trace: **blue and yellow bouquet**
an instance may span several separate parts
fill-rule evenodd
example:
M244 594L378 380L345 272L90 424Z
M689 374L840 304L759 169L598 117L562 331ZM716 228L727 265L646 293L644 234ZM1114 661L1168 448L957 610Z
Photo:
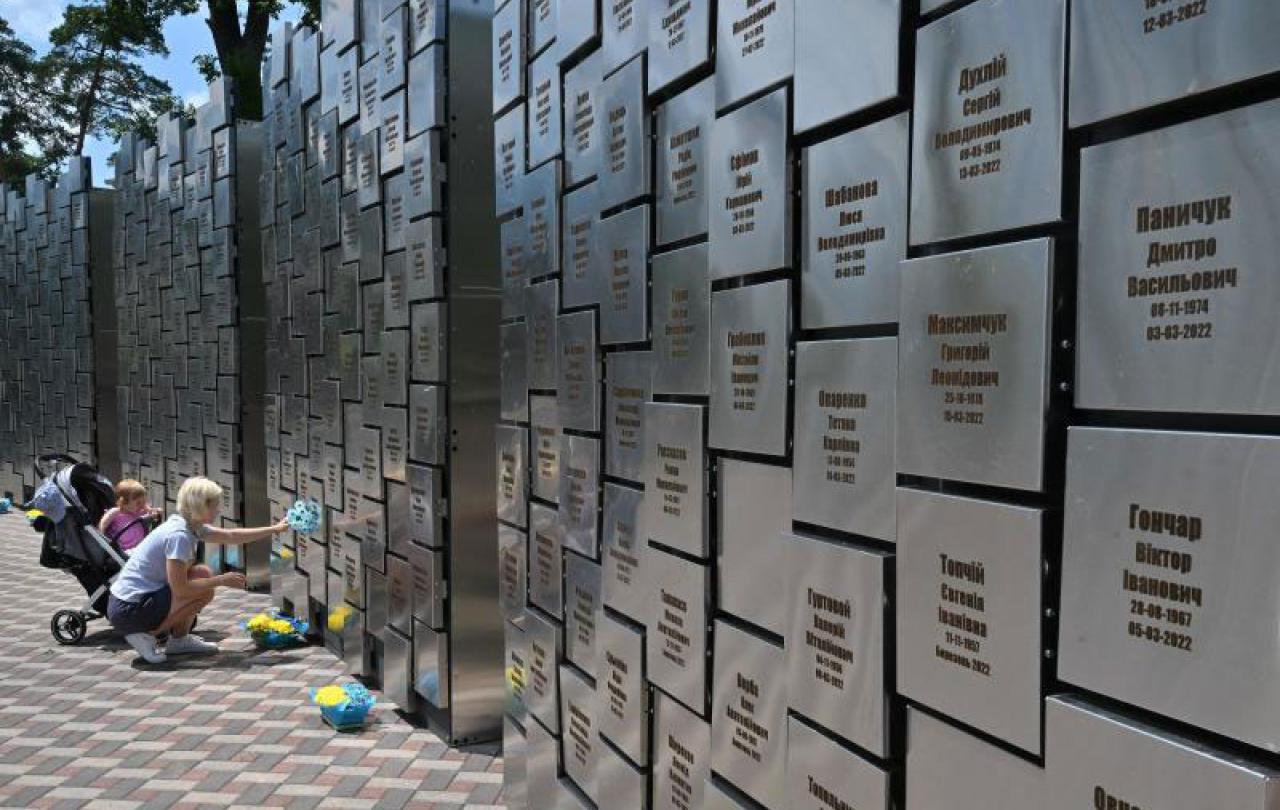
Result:
M296 532L305 535L314 534L321 526L322 510L320 504L314 500L308 499L299 499L288 510L285 517L290 528Z
M370 711L376 703L376 697L360 683L348 683L343 685L330 685L312 692L312 700L320 708L323 719L337 731L354 731L363 727Z
M275 649L284 648L303 642L309 626L307 621L281 614L278 610L267 611L242 622L242 627L248 631L256 644L261 647Z

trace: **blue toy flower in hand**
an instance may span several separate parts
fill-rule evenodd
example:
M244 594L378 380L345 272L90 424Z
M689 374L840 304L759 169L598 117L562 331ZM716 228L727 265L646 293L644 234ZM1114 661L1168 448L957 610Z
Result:
M315 500L303 499L295 502L289 509L286 515L286 519L290 527L295 531L301 534L308 535L315 533L319 528L321 523L321 507Z

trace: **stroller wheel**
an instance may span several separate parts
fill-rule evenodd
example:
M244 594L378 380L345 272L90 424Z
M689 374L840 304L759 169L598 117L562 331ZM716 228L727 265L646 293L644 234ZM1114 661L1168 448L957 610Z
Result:
M50 623L50 629L53 636L58 643L64 645L76 645L86 636L87 621L80 611L66 609L56 612L53 616Z

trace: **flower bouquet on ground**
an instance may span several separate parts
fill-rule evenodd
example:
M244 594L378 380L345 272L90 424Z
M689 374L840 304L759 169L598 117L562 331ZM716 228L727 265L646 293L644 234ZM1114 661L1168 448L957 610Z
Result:
M269 649L281 649L305 642L305 635L309 627L308 621L284 615L273 609L269 612L260 613L241 624L248 631L254 641L259 647Z
M322 718L337 731L355 731L363 728L376 699L368 689L359 683L350 683L342 685L330 685L312 692L312 701L320 707Z

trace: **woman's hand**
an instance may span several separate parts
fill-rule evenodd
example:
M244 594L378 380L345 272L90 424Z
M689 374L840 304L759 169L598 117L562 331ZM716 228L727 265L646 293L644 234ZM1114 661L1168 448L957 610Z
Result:
M216 576L219 586L243 591L246 587L246 579L244 575L238 572L229 572Z
M275 535L278 535L290 529L287 519L282 519L281 521L270 527L271 533Z

